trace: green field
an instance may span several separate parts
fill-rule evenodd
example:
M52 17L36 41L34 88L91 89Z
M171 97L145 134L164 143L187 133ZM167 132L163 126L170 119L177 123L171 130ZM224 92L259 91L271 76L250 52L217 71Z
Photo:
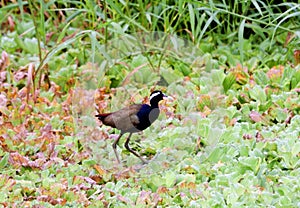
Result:
M11 1L1 0L0 5L0 202L0 207L206 207L300 207L300 27L300 5L298 1L279 1L237 0L229 3L220 0L200 1L185 0L173 1L126 1L64 1L60 0L44 1ZM113 140L120 132L97 121L94 114L114 111L134 103L147 103L149 94L154 90L161 90L170 97L160 103L161 114L152 126L140 133L133 134L130 146L150 162L146 165L124 148L125 136L121 139L118 149L122 164L117 163L112 146Z

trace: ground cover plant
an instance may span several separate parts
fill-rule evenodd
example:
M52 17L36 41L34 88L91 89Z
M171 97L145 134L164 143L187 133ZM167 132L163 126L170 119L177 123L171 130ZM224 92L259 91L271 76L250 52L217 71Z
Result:
M0 16L0 145L0 207L217 207L298 207L300 202L300 167L299 115L300 71L299 38L300 6L297 1L266 2L262 1L175 1L1 1ZM111 144L119 132L101 125L93 116L98 112L103 113L113 111L134 103L147 102L150 90L160 89L171 98L161 103L161 116L149 129L132 137L131 146L151 162L143 166L138 159L123 148L118 148L123 165L117 164Z

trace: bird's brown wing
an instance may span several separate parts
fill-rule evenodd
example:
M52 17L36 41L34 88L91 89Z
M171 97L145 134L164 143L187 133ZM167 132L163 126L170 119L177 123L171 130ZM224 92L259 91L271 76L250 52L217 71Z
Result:
M126 132L127 131L136 127L139 123L140 122L138 117L137 114L141 108L142 106L142 104L135 104L130 106L129 106L122 109L118 111L112 113L106 117L103 121L104 124L118 129Z

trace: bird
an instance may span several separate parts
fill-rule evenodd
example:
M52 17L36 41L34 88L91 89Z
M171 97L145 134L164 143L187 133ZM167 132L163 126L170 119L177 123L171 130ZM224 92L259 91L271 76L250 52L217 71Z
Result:
M117 151L117 146L120 139L125 133L130 133L126 140L124 145L127 150L134 155L139 158L142 162L144 164L148 163L144 158L134 151L129 147L129 142L132 135L134 133L142 131L149 127L158 117L160 112L158 103L162 100L167 96L160 91L155 89L150 95L149 100L151 105L145 104L134 104L123 108L115 112L99 114L95 115L104 125L113 127L121 131L119 135L115 140L112 145L117 161L119 164L121 163Z

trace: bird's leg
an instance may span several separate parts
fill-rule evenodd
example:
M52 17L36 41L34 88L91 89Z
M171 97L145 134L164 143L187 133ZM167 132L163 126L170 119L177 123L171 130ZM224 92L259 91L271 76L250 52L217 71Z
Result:
M118 143L120 139L123 135L124 133L121 132L119 136L117 137L119 138L116 138L112 146L118 162L120 165L120 161L116 148Z
M132 134L133 133L130 133L126 140L125 144L125 148L130 152L140 159L144 164L145 164L149 163L138 154L129 147L129 144L130 138Z

